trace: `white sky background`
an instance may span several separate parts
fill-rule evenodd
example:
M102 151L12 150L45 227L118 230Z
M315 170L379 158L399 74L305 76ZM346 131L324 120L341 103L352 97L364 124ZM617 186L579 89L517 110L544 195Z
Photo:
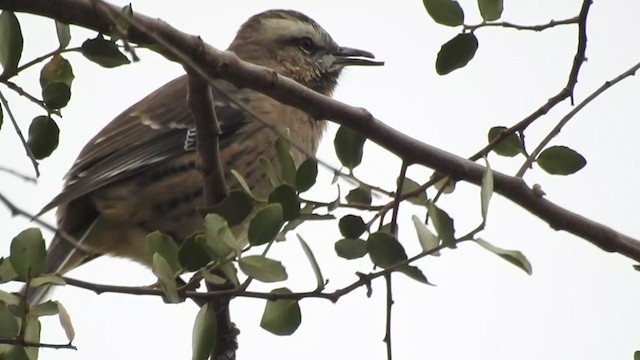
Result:
M565 232L558 232L498 195L493 197L487 230L480 236L501 247L522 250L533 264L532 277L471 243L417 263L436 287L423 286L401 275L394 276L393 339L395 359L629 359L640 346L637 326L640 315L640 274L632 269L633 261L601 250ZM179 29L199 35L218 48L226 47L245 18L269 8L292 8L306 13L328 30L339 44L370 50L386 62L385 68L354 68L346 70L335 97L350 104L365 107L384 122L427 143L466 157L485 145L488 128L497 125L510 126L530 114L564 86L575 53L577 26L564 26L538 33L495 28L477 30L480 48L469 66L443 77L436 75L433 64L440 45L454 36L457 30L434 24L418 0L378 3L367 1L318 2L237 0L233 2L134 0L133 10L163 19ZM548 199L639 239L636 205L640 202L637 144L640 82L632 77L607 92L575 117L553 143L571 146L585 156L589 164L575 176L555 177L536 169L526 174L528 184L540 183ZM78 350L41 350L42 359L182 359L190 355L192 323L198 308L193 304L165 305L159 298L109 294L98 295L68 286L53 295L65 304L74 321ZM42 175L36 187L0 172L0 191L34 214L60 190L62 177L85 142L122 110L182 72L181 67L149 52L139 52L142 62L108 71L74 54L67 56L74 67L73 97L60 123L62 139L59 149L41 164ZM276 337L258 327L264 304L263 300L234 299L231 315L241 330L239 359L323 359L327 358L384 359L385 283L376 280L370 300L361 288L334 304L318 299L302 300L303 324L292 337ZM635 1L595 1L588 20L588 62L582 66L575 101L581 101L598 87L640 60L638 43L640 3ZM299 228L316 254L325 276L330 279L329 290L354 282L354 271L370 271L369 259L350 262L336 257L332 245L340 238L336 223L325 223ZM506 1L503 20L521 24L540 24L577 15L582 1ZM155 281L150 271L128 261L104 258L75 271L69 275L97 283L145 285ZM293 233L287 243L277 245L269 255L285 262L290 276L287 286L295 291L308 291L315 286L314 276ZM440 203L454 218L461 234L476 226L480 218L478 187L460 184L454 194L443 198ZM364 180L392 189L400 164L395 157L368 142L363 164L355 173ZM23 62L50 51L57 45L52 21L19 14L25 37ZM0 165L33 173L6 116L0 136ZM11 238L30 224L0 208L0 254L7 256ZM567 100L526 131L530 149L571 108ZM400 238L411 255L420 250L409 217L424 210L408 206L401 209ZM3 88L24 131L41 110ZM65 338L55 319L45 321L42 342L65 343ZM525 158L506 159L490 155L492 168L513 174ZM327 171L311 193L318 199L335 197ZM331 127L318 156L338 165L332 146L335 127ZM38 69L19 76L18 83L38 95ZM475 0L461 0L468 23L480 22ZM72 27L72 47L95 34ZM425 182L430 172L412 166L410 177ZM254 285L256 290L268 290L282 285ZM44 218L53 223L53 211ZM350 186L342 184L343 195Z

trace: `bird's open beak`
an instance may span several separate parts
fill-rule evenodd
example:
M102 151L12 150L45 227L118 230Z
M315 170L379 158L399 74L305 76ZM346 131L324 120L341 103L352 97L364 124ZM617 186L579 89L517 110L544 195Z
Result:
M347 66L352 65L379 66L385 65L383 61L374 61L368 59L374 59L375 57L373 54L367 51L352 48L344 47L339 47L331 53L335 58L334 64L337 65Z

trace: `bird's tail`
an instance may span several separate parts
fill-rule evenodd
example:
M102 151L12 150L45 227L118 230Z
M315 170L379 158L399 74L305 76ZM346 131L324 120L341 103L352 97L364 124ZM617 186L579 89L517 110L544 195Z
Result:
M77 239L67 238L63 238L61 234L57 233L54 237L47 251L45 267L42 274L53 274L62 275L71 270L96 257L95 253L89 252L83 245L98 222L97 218L87 229L81 238ZM46 284L35 288L31 287L27 290L26 286L22 288L21 294L26 294L28 305L34 305L43 302L51 290L52 285Z

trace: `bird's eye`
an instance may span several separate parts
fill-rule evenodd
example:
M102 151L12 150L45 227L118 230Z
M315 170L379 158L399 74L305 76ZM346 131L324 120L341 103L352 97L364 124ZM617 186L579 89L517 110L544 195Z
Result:
M316 46L312 39L308 37L302 37L298 39L297 44L300 49L307 53L311 53L315 51L316 50Z

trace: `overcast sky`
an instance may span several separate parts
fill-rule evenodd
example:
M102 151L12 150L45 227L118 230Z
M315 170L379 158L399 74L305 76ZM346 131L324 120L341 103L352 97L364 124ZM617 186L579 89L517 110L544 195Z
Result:
M417 263L436 287L423 286L400 275L394 276L393 338L395 359L630 359L640 345L637 328L640 318L640 274L632 269L633 261L616 254L605 253L583 240L557 231L500 196L493 196L487 230L480 235L500 247L522 250L534 266L532 277L471 243ZM538 33L495 28L477 30L480 48L469 66L444 77L435 74L434 61L441 44L453 37L457 30L434 24L418 0L321 2L236 0L227 2L133 0L133 10L164 20L181 30L199 35L217 48L225 48L245 19L268 8L290 8L302 11L319 22L342 45L370 50L387 63L384 68L351 68L344 73L335 97L352 105L365 107L386 123L425 142L466 157L485 145L487 129L497 125L511 126L532 112L564 86L575 53L577 26L564 26ZM589 164L575 176L555 177L535 169L526 174L528 184L538 183L552 201L639 239L637 205L640 201L637 143L640 82L632 77L608 91L575 117L552 144L568 145L585 156ZM182 359L190 355L192 325L197 309L194 304L166 305L158 298L108 294L98 295L68 286L53 294L70 312L78 335L74 343L80 350L41 350L41 359ZM61 141L59 149L41 164L42 175L36 187L0 172L0 191L34 214L60 190L63 176L86 141L125 108L182 72L181 67L149 52L140 52L141 62L109 71L70 53L75 75L72 99L60 121ZM314 299L302 301L303 322L298 331L290 337L276 337L258 327L264 304L261 300L234 299L231 313L241 332L238 359L384 359L385 294L383 281L374 283L372 298L366 298L363 288L343 298L336 304ZM588 62L583 65L575 95L579 102L598 87L639 61L639 1L595 1L588 21ZM351 262L336 257L332 246L339 237L336 223L300 227L299 231L315 252L331 290L355 281L354 271L371 271L369 259ZM69 275L96 283L147 285L155 280L150 271L128 261L104 258L76 270ZM503 20L521 24L540 24L577 15L582 1L506 1ZM316 281L293 233L289 242L275 246L270 254L288 266L290 278L286 285L294 291L312 290ZM368 181L392 190L400 163L396 157L368 142L363 164L355 173ZM454 194L443 198L441 204L455 219L460 233L473 229L480 219L478 187L460 184ZM19 14L25 37L24 63L57 47L53 21ZM28 173L33 172L5 115L5 122L0 135L0 165ZM533 147L572 107L565 101L527 131L528 146ZM0 255L7 255L11 238L30 224L0 208ZM410 255L420 251L409 216L423 216L423 209L406 206L401 209L400 238ZM39 109L1 87L26 133L30 119L41 114ZM45 321L42 342L63 343L66 339L55 318ZM491 167L513 175L525 158L506 159L490 155ZM311 196L324 200L337 194L325 171ZM329 128L318 157L338 165L331 144L336 127ZM38 68L19 76L18 83L38 95ZM481 21L474 0L463 0L468 24ZM72 28L72 47L96 34ZM412 166L410 176L419 182L427 181L430 171ZM255 291L276 288L255 283ZM53 223L53 211L44 218Z

